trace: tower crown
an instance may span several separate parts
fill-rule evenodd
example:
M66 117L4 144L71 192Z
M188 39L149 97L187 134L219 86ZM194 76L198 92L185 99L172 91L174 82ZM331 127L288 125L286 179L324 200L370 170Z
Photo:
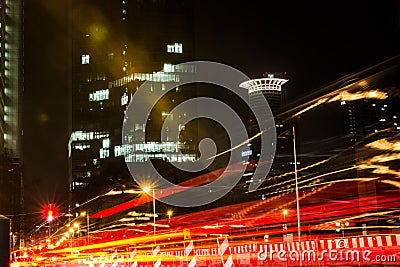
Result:
M275 78L274 75L269 75L265 78L252 79L244 82L242 82L239 86L242 88L248 89L248 93L250 94L257 93L261 93L266 91L280 93L281 89L281 86L289 80L282 78Z

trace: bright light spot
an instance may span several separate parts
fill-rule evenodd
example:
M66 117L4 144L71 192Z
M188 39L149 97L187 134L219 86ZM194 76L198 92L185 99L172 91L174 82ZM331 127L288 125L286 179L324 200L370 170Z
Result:
M150 192L151 188L149 186L145 186L144 188L143 186L143 192L148 193Z

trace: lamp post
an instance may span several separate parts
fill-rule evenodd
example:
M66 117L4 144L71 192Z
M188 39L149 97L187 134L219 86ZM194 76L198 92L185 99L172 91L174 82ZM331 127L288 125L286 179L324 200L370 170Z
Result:
M283 223L283 240L285 249L286 251L286 246L288 241L286 231L287 231L286 216L288 214L288 210L286 209L285 209L282 211L284 220ZM287 259L286 260L286 265L284 266L288 266ZM287 254L285 254L285 257L287 257Z
M172 210L168 210L167 212L169 223L170 226L171 217L173 213L173 211Z
M284 232L287 230L286 217L287 213L288 215L288 210L284 209L283 212L284 221L283 224L283 230Z
M295 132L295 127L294 124L292 128L293 136L293 145L294 163L294 167L295 181L296 201L297 219L298 237L298 241L300 245L301 240L301 236L300 217L300 209L299 202L298 183L297 163L296 143ZM300 266L302 266L302 260L300 256Z
M338 231L342 230L342 235L344 238L344 231L345 227L349 226L349 222L337 222L336 225L338 227L337 231L340 232Z
M87 244L89 244L89 222L90 224L89 217L89 213L86 211L84 211L80 213L81 217L85 217L86 215L86 230L87 240Z
M72 251L73 245L73 240L72 240L74 235L74 231L73 227L70 227L69 230L68 229L70 240L69 238L70 242L70 252L71 256L73 253L73 249Z
M146 186L142 189L145 193L149 194L150 191L152 191L152 195L153 213L153 230L154 244L156 244L156 215L155 198L155 193L154 186Z

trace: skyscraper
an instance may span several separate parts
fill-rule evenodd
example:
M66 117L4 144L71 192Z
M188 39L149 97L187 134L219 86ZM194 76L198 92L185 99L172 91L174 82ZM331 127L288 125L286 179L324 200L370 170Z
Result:
M81 202L91 196L108 189L119 179L129 183L131 178L124 161L124 156L133 149L142 150L143 154L137 154L131 160L140 162L151 159L163 161L166 153L174 153L178 144L161 143L157 130L165 119L173 119L168 112L188 94L194 94L193 90L181 91L179 87L160 101L151 114L147 125L136 125L134 131L146 133L146 140L135 140L134 148L122 144L121 130L126 108L135 92L145 80L151 82L149 93L165 90L166 83L175 81L181 72L191 71L186 69L177 69L174 64L191 60L194 50L192 20L193 6L186 1L88 1L80 1L73 9L73 53L72 92L72 130L69 147L71 172L70 173L70 191L72 195L72 204ZM194 137L191 132L181 128L181 141L190 147ZM193 160L196 156L195 151L190 149L187 158L175 158L176 161Z
M23 197L21 141L22 137L21 118L23 85L23 11L23 1L19 0L14 1L4 0L0 2L0 110L0 213L11 215L22 213L23 209ZM12 230L16 233L18 239L22 229L22 222L18 216L12 222Z
M284 112L286 99L286 90L283 85L288 81L286 73L271 73L265 72L262 78L254 79L245 82L240 85L242 87L249 90L249 103L253 110L259 110L259 112L264 112L266 99L272 113L275 125L277 141L273 146L275 146L275 157L271 159L272 163L271 169L269 170L267 183L276 183L275 177L288 171L288 168L291 168L290 163L294 161L290 150L292 146L287 143L291 141L288 134L291 124L287 119L279 115ZM261 164L267 164L259 161L259 159L262 152L261 140L259 137L252 140L248 153L250 154L249 171L251 173ZM251 136L256 136L260 131L258 124L264 122L258 122L252 115L250 118L250 130ZM248 183L254 178L252 178L246 182Z

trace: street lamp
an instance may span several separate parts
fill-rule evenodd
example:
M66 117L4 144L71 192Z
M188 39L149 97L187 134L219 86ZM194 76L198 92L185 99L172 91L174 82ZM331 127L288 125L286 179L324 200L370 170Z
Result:
M349 222L338 222L337 221L336 226L339 228L335 230L338 232L341 230L342 230L342 235L344 238L344 228L349 226Z
M170 223L171 217L173 213L173 211L172 210L168 210L167 213L169 221L169 225Z
M287 213L288 215L288 211L289 210L285 209L283 211L284 220L283 227L283 231L286 231L287 230L286 217Z
M156 215L155 198L155 193L154 186L145 186L141 189L147 194L149 194L151 190L152 191L152 195L153 211L153 230L154 244L156 244Z

